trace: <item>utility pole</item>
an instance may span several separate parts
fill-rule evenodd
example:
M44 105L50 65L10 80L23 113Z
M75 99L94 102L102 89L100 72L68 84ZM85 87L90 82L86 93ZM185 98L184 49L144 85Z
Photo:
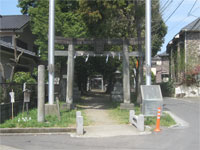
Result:
M49 38L48 43L48 85L49 83L48 90L48 101L50 105L53 105L54 103L54 36L55 32L54 25L55 6L55 0L49 0L49 32L48 37L49 35L48 40Z
M145 55L146 59L145 57L146 61L145 59L146 65L146 85L151 85L151 0L145 0L146 2L145 20Z

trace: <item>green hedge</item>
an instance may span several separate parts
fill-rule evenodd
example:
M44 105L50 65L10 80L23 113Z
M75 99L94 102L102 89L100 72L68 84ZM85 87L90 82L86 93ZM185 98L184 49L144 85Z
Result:
M162 93L163 96L166 97L173 97L175 92L175 87L174 89L173 82L171 81L167 81L169 82L164 82L160 84L161 89Z

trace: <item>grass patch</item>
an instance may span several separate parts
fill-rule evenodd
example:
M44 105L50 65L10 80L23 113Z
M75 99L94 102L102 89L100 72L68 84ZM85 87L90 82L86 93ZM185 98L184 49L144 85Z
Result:
M168 127L176 124L176 122L172 119L170 115L166 113L163 113L160 119L160 125L163 126ZM145 117L145 125L155 126L156 125L157 117Z
M88 118L83 108L82 110L81 110L84 121L83 124L84 122L84 126L88 126L92 124L94 122Z
M110 108L108 112L109 112L109 115L112 119L117 121L121 124L128 124L129 122L129 112L128 110L124 110L120 109L120 103L111 103L110 106Z
M109 113L110 117L117 121L121 124L128 124L129 122L129 110L124 110L120 109L120 103L111 103L111 105L110 103L111 107L109 111ZM136 115L139 115L140 113L140 109L139 105L136 105L134 108Z
M128 124L129 122L129 111L127 110L121 110L120 108L117 108L109 110L109 114L111 118L117 121L121 124Z
M2 124L0 124L0 128L19 128L36 127L74 127L76 123L76 111L78 110L65 111L61 111L61 120L59 120L57 116L50 115L46 116L45 117L45 122L41 123L37 122L37 109L33 109L29 111L29 115L26 114L28 113L19 113L13 120L11 119L6 121ZM82 113L84 120L84 125L89 125L90 123L90 122L87 118L83 110L79 110L83 112Z
M61 120L59 120L57 116L49 115L45 117L45 122L41 123L37 122L37 109L33 109L29 111L29 115L26 114L28 113L20 113L12 120L7 120L5 123L1 124L0 123L0 128L19 128L36 127L67 127L75 125L75 117L76 113L75 110L69 111L67 112L61 111Z
M112 103L112 107L109 111L109 115L112 116L110 117L122 124L128 124L129 122L129 111L127 110L121 110L120 108L120 104L114 103L113 105ZM168 126L174 125L177 123L172 119L170 115L166 113L163 113L162 117L161 115L160 125L163 126L170 127ZM154 117L145 117L145 125L154 126L156 125L157 118L156 116ZM140 113L140 109L139 105L136 105L134 108L136 115L139 115Z

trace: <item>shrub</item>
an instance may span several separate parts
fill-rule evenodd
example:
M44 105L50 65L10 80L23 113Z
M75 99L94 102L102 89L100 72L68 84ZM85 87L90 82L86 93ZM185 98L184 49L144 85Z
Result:
M13 82L14 81L16 83L25 83L25 82L29 84L33 84L37 82L36 81L31 75L30 72L18 72L14 74Z
M167 96L171 97L172 96L174 95L175 89L173 85L173 82L171 81L167 81L169 82L164 82L160 84L161 89L162 93L162 95L166 97Z

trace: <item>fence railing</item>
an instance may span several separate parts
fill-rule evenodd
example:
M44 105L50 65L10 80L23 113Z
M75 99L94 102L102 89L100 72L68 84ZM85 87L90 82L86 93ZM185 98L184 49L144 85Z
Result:
M15 101L13 105L14 110L14 116L18 114L18 113L22 111L23 104L24 98L23 88L23 84L4 83L3 83L0 83L0 123L2 123L6 120L11 118L12 114L12 105L10 101L10 97L9 92L13 91L14 93L15 91ZM33 108L37 107L37 84L26 84L26 88L30 90L31 91L30 96L30 100L29 107L30 109Z
M21 113L23 105L24 97L23 88L23 84L9 83L0 83L0 123L2 123L6 120L12 117L12 106L9 93L10 92L13 90L14 93L15 91L15 103L13 104L14 106L14 116L16 116L20 111ZM31 91L30 95L30 99L29 108L36 108L37 106L37 84L26 84L26 89L30 90ZM46 84L45 87L45 102L48 102L48 84ZM55 92L59 93L59 85L55 85Z
M0 83L0 104L5 103L3 104L8 103L10 103L10 98L9 91L10 93L13 89L13 92L15 92L15 101L19 102L22 101L23 101L23 84L6 83ZM37 84L26 84L26 88L30 90L31 90L31 98L34 99L37 97Z

